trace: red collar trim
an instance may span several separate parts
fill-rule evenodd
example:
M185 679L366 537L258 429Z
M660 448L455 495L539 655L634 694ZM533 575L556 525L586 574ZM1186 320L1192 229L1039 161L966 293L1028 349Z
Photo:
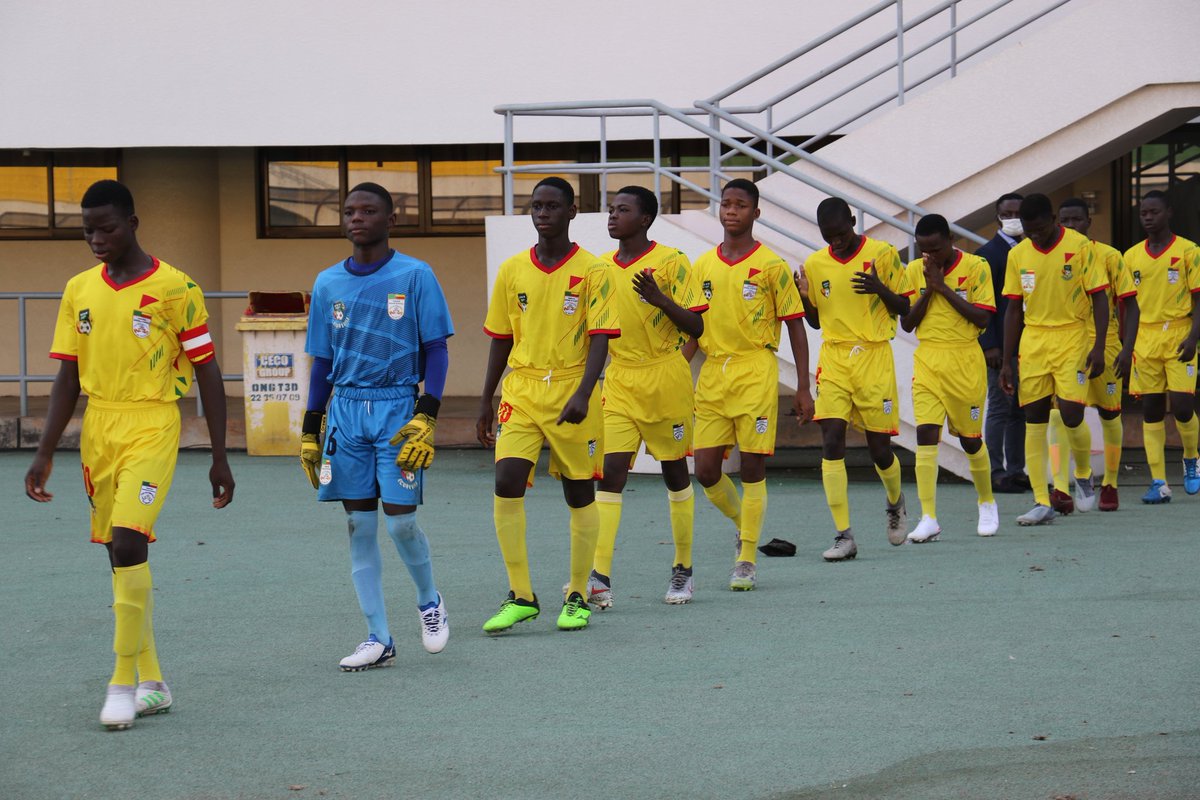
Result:
M654 241L650 241L650 246L646 251L634 257L633 259L626 263L621 261L618 254L619 250L613 256L614 263L624 269L628 268L652 252L658 244Z
M866 235L860 235L860 242L858 248L849 256L845 259L842 259L836 256L832 249L832 246L827 247L828 252L831 257L832 258L839 263L846 264L857 258L864 248L867 240Z
M1040 254L1048 254L1054 250L1062 241L1065 236L1065 229L1060 225L1058 228L1058 235L1054 242L1048 248L1044 250L1031 240L1031 244Z
M761 246L761 242L756 242L753 248L743 256L735 261L731 261L726 258L722 251L722 245L718 244L716 250L718 258L727 265L734 266L752 256Z
M955 251L957 255L956 259L952 265L946 270L944 274L948 275L955 270L954 269L958 267L961 262L963 258L963 252L956 249Z
M102 264L102 268L101 272L104 282L112 289L118 291L138 283L150 277L158 270L160 263L157 258L151 256L152 260L152 265L151 269L139 276L123 284L118 284L112 279L107 270L107 264Z
M1160 257L1170 249L1174 244L1177 238L1177 235L1173 234L1171 239L1163 249L1159 252L1157 256L1151 251L1148 239L1143 242L1147 255L1153 259L1156 259Z
M536 252L536 245L530 248L529 252L532 263L539 269L547 274L551 274L560 267L571 259L579 249L578 243L572 243L572 247L564 257L553 267L549 267L543 264L538 258Z

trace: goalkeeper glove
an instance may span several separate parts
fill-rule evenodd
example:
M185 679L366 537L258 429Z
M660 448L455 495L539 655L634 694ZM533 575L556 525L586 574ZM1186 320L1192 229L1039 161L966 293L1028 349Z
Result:
M401 428L390 440L390 444L401 446L395 463L404 469L413 470L428 468L433 462L435 453L434 440L437 413L440 407L440 400L426 393L420 397L416 403L412 419Z
M306 411L303 419L300 458L301 466L314 489L319 488L319 473L322 451L320 437L325 415L319 411Z

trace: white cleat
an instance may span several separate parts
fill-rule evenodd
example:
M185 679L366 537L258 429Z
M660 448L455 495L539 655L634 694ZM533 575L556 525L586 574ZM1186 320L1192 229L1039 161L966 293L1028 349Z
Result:
M136 687L131 685L108 685L106 699L100 715L100 723L110 731L126 730L131 727L137 714L136 694Z
M449 638L448 616L443 598L439 592L437 606L420 612L421 622L421 638L424 649L429 653L433 654L440 653L445 647Z
M935 541L939 538L941 531L940 526L935 518L927 515L923 515L917 526L907 535L906 540L911 543L923 543Z
M1095 492L1092 475L1087 477L1083 479L1077 478L1074 479L1074 500L1076 512L1086 513L1095 509L1098 498Z
M136 708L137 716L148 716L170 712L173 702L171 692L165 683L160 681L141 681L136 687Z
M978 518L977 533L979 536L986 537L994 536L997 532L999 528L999 516L997 503L993 501L994 502L978 503Z
M907 539L905 532L907 521L907 514L904 494L902 492L896 504L887 504L885 508L885 514L887 521L885 530L888 541L894 546L902 546Z

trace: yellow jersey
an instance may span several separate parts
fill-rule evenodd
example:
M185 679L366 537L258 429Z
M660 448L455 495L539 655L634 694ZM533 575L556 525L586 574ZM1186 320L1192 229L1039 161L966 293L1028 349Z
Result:
M910 297L914 292L896 248L889 243L861 236L858 250L846 259L839 259L829 246L811 254L803 264L808 283L808 299L817 310L824 340L834 342L879 342L891 340L895 334L897 321L878 295L855 293L851 280L857 272L874 270L881 281L891 292Z
M1095 248L1096 264L1106 277L1108 287L1106 291L1109 303L1109 323L1107 333L1107 346L1120 345L1119 321L1117 301L1138 295L1138 290L1134 283L1132 274L1126 265L1120 251L1106 244L1091 239L1091 244ZM1089 313L1085 319L1089 336L1094 336L1095 325L1093 316Z
M970 304L994 313L996 309L993 284L989 264L985 259L956 250L956 258L953 264L945 273L944 280L956 293ZM919 341L949 343L972 342L977 340L983 329L975 326L956 310L947 298L935 294L930 300L924 317L914 331ZM919 258L908 264L906 270L909 283L917 294L923 296L927 290L923 259Z
M576 245L555 267L547 267L538 260L535 248L512 256L500 265L484 324L485 333L494 338L513 339L514 343L507 365L513 369L528 368L550 371L583 366L587 358L590 336L595 334L620 335L615 299L616 286L609 265Z
M1141 323L1164 323L1189 316L1192 311L1192 295L1200 290L1200 253L1192 241L1174 235L1170 244L1157 256L1150 255L1145 239L1125 252L1124 260L1137 292Z
M1096 250L1087 238L1072 229L1059 227L1058 237L1047 250L1040 249L1027 237L1009 251L1003 288L1005 298L1024 301L1024 325L1039 327L1059 327L1082 324L1092 316L1090 295L1108 288L1107 275L1097 263Z
M215 357L214 345L207 324L208 316L201 288L183 272L155 258L150 272L124 284L115 284L102 263L69 279L60 304L50 356L58 360L77 361L82 392L94 400L122 403L171 403L186 394L193 379L192 363L203 363Z
M725 357L746 355L764 350L778 350L782 321L804 317L803 307L790 270L784 260L762 244L757 242L751 252L736 261L726 260L719 246L700 256L695 265L704 298L711 306L705 316L705 328L698 345L709 357Z
M615 300L617 315L621 322L621 336L610 344L610 353L614 360L640 362L655 359L678 350L688 338L663 311L643 301L632 285L633 278L644 270L650 270L660 290L682 308L697 312L707 311L708 307L689 259L683 252L651 241L649 250L627 263L622 262L615 250L602 257L612 267L616 288Z

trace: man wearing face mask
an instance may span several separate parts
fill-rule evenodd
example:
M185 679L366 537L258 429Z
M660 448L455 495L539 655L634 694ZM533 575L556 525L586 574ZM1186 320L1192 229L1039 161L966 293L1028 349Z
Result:
M1003 344L1002 325L1008 301L1002 293L1008 253L1024 236L1019 211L1022 195L1008 192L996 201L995 209L1000 228L992 239L977 250L975 254L987 260L991 270L997 309L979 340L987 366L987 405L984 429L984 439L990 454L993 490L1004 493L1020 493L1031 489L1025 471L1024 434L1025 418L1016 394L1010 396L1004 393L998 382Z

